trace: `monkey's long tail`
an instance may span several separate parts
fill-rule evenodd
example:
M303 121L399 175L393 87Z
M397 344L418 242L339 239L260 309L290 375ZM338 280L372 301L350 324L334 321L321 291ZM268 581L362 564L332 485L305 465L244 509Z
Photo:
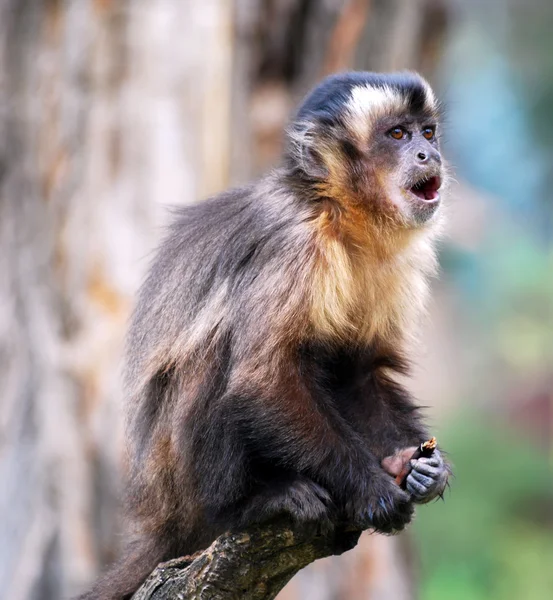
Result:
M139 540L130 545L121 559L116 563L102 576L96 582L91 590L80 596L75 600L129 600L132 596L158 564L167 559L166 551L157 540Z

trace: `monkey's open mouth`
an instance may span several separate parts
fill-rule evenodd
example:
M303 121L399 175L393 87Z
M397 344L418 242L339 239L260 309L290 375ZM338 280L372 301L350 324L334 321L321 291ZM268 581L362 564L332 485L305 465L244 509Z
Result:
M412 193L420 199L426 201L436 201L439 197L439 190L441 186L441 179L438 175L433 177L422 179L410 188L410 192Z

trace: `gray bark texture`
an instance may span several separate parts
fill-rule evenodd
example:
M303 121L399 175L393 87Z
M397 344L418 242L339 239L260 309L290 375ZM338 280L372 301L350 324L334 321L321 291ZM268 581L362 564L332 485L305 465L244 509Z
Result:
M128 316L137 290L169 215L166 206L190 203L258 174L279 159L283 128L294 105L316 80L334 70L348 68L419 68L430 77L445 17L439 0L0 0L0 483L0 596L14 600L56 600L77 594L118 555L123 537L119 507L125 462L121 412L120 361ZM365 535L356 552L306 570L279 595L279 599L312 598L410 598L411 578L402 541ZM282 560L283 578L331 549L309 541L285 543L301 534L259 529L247 544L241 536L216 541L224 554L205 559L205 574L218 572L223 563L236 566L227 571L229 586L238 584L240 569L265 557L266 571L250 579L275 590L280 578L269 573ZM200 571L192 564L187 575L200 586ZM426 36L430 22L434 36Z
M340 554L356 545L361 532L338 529L321 533L315 528L299 528L285 521L251 527L247 532L221 535L207 550L192 557L174 560L160 565L134 596L132 600L167 600L174 598L213 600L219 599L272 600L286 584L298 571L318 558Z

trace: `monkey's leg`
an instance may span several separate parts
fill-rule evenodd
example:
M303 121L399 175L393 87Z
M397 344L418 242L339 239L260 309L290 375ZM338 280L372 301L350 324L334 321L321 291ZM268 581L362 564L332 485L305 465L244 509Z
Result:
M330 493L339 510L343 510L347 520L361 528L372 527L384 533L402 529L411 519L413 508L409 497L381 467L380 462L370 451L364 438L356 433L340 415L330 407L315 401L301 381L291 382L284 388L288 393L276 398L263 399L262 394L254 400L250 398L239 414L249 414L248 422L240 424L245 433L244 438L251 440L248 451L268 463L287 469L293 469L297 474L315 482Z
M336 511L328 491L313 481L301 475L291 475L279 478L275 481L263 483L258 492L253 497L248 499L247 503L241 514L241 524L245 525L253 522L261 522L282 514L288 514L298 523L313 523L324 530L331 527L332 523L331 515Z

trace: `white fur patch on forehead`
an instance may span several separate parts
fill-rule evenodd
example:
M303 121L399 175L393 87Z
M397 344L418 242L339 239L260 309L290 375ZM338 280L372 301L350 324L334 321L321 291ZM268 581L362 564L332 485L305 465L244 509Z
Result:
M355 86L352 90L350 98L347 103L345 113L348 128L361 140L366 139L375 121L386 114L391 114L405 110L406 106L405 98L399 92L387 86L381 87L375 87L368 85Z
M423 85L425 92L425 108L432 113L436 113L438 110L438 102L436 97L429 83L423 78L419 76Z

